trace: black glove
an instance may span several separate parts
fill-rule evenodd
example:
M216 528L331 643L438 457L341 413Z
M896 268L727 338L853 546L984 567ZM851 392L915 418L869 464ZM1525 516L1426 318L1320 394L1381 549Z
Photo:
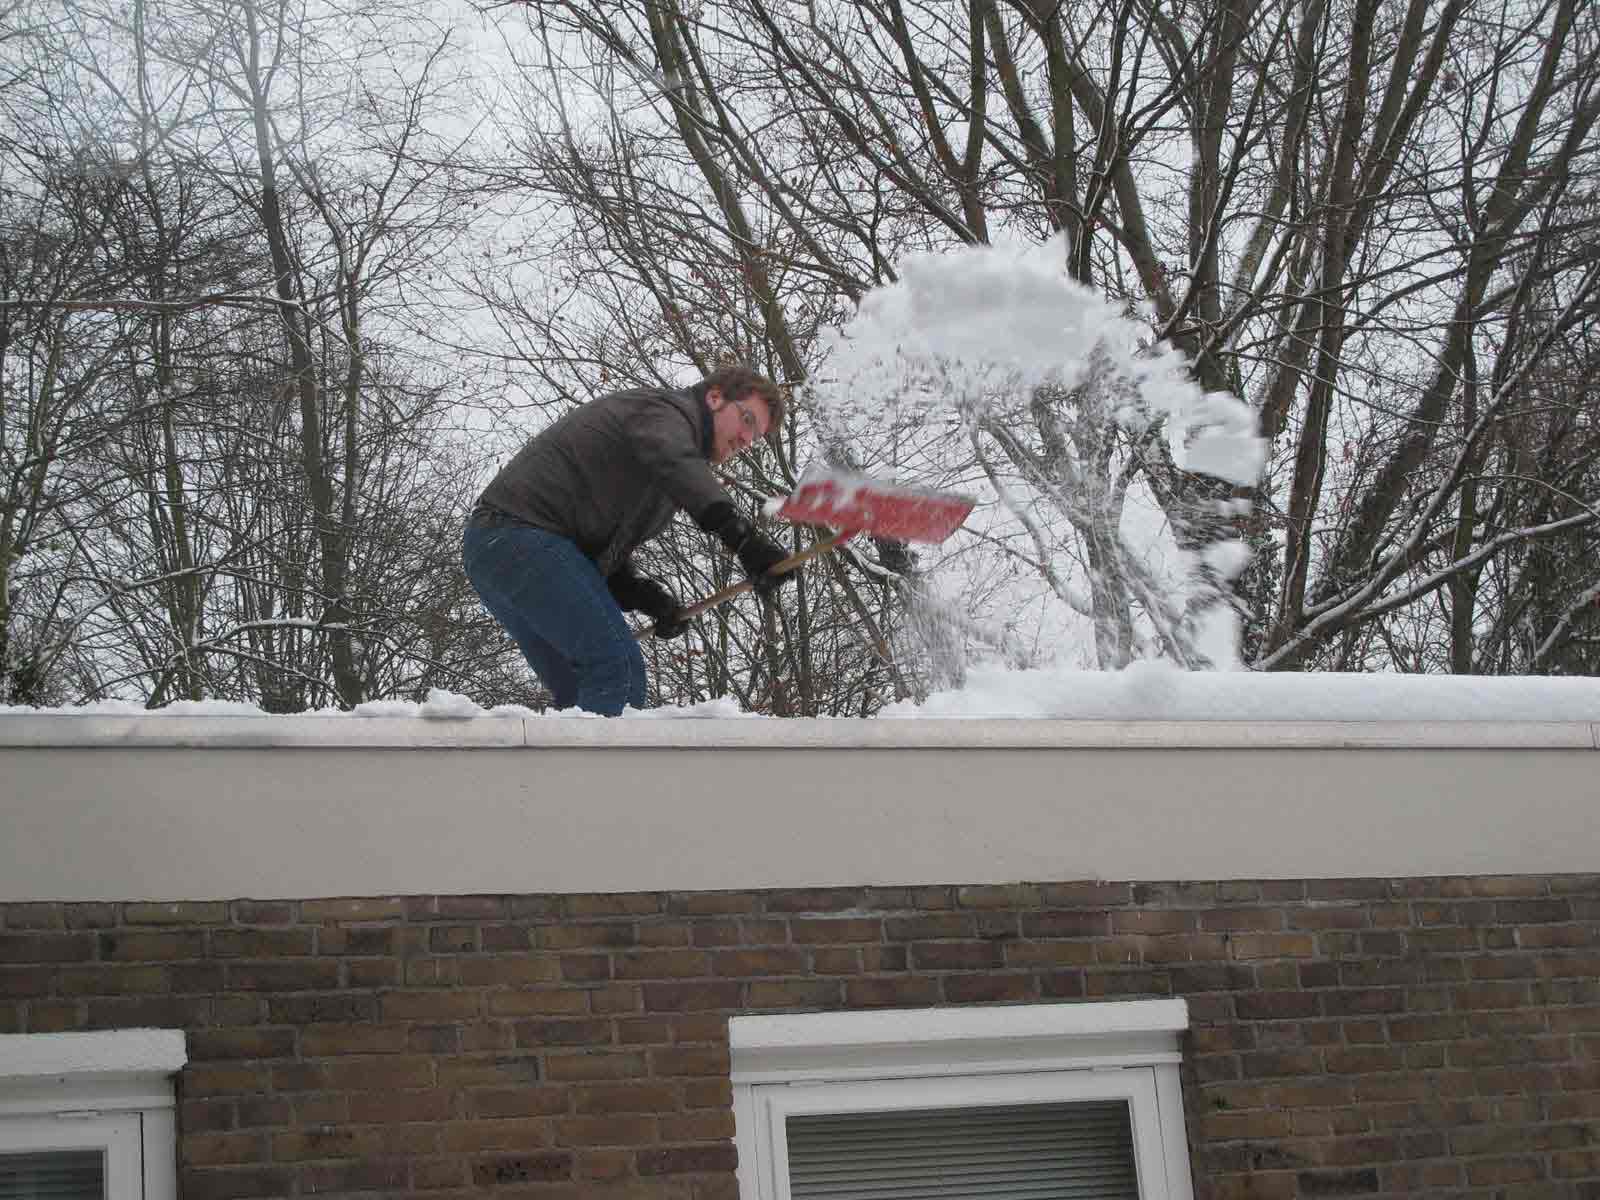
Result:
M704 531L717 535L726 547L737 556L756 592L763 596L769 595L791 578L792 570L781 574L769 574L770 568L790 557L789 553L755 529L751 521L735 511L728 501L717 501L704 510L697 522Z
M626 565L606 579L608 589L620 607L626 611L641 611L654 621L654 635L659 638L671 638L679 636L689 628L689 622L680 618L682 610L675 596L657 580L634 574L631 565Z

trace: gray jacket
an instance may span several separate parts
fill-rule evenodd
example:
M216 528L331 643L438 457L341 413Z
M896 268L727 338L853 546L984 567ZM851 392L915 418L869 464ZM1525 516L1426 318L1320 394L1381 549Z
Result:
M710 505L729 499L708 465L712 446L712 416L704 401L702 385L688 389L638 388L608 393L578 407L536 435L505 465L482 493L480 504L574 541L607 577L625 565L634 548L660 533L680 507L697 519Z

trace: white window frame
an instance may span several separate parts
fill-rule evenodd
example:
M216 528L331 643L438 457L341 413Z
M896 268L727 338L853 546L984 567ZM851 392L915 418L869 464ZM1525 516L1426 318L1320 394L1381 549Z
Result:
M0 1155L30 1151L103 1149L105 1153L105 1200L177 1200L177 1134L173 1078L187 1061L185 1037L181 1030L140 1029L76 1033L0 1035Z
M1178 999L733 1017L729 1020L740 1200L790 1200L786 1124L789 1115L1108 1100L1123 1100L1129 1105L1140 1200L1194 1200L1179 1076L1181 1034L1188 1026L1187 1003Z

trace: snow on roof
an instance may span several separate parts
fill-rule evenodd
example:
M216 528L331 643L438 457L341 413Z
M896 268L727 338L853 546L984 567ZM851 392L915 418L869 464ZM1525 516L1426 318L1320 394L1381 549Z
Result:
M1207 722L1600 722L1600 678L1500 677L1380 674L1188 672L1163 661L1145 661L1113 673L1058 669L1015 671L990 666L971 669L962 687L936 693L920 704L908 701L888 705L876 720L939 719ZM456 720L486 716L543 719L598 718L573 709L543 714L516 705L484 708L466 696L434 688L424 702L375 699L347 712L328 710L303 715L332 719L405 718ZM177 702L155 711L129 701L108 701L64 708L0 708L0 717L56 715L151 717L267 716L254 705L219 701ZM766 719L743 712L731 697L690 706L626 712L624 721Z

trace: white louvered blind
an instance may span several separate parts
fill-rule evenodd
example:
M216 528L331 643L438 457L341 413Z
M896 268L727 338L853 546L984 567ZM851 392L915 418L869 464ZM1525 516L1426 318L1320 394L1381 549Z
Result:
M0 1200L101 1200L105 1193L105 1154L101 1149L0 1154Z
M1139 1200L1128 1103L1121 1100L788 1116L786 1125L791 1197L795 1200Z

